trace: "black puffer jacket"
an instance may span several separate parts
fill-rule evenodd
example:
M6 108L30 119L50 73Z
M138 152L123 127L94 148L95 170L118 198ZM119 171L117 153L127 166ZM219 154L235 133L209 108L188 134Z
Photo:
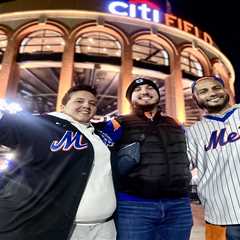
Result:
M172 118L163 116L158 112L152 121L143 115L137 115L133 114L129 115L121 116L117 119L120 123L123 129L123 136L117 147L119 147L137 141L141 143L141 156L140 163L134 167L128 175L120 177L119 182L118 191L148 198L173 197L187 196L189 188L189 183L191 179L191 174L189 170L189 162L187 157L184 131L180 125Z

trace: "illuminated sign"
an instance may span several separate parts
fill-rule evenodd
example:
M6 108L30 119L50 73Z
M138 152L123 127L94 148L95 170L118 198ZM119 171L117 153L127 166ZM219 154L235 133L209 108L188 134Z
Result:
M164 23L165 25L175 27L185 32L190 33L196 36L197 37L202 39L208 43L212 45L213 45L213 41L211 37L208 33L200 31L197 26L195 26L189 22L175 16L174 15L165 13L165 21Z
M108 8L111 13L116 14L123 16L127 16L135 18L138 17L144 20L151 21L158 23L160 22L160 12L158 8L154 4L155 9L151 7L149 7L149 4L145 3L142 2L144 1L139 1L143 3L138 4L136 0L129 3L128 3L121 1L114 1L109 4Z
M129 0L128 2L122 1L113 1L109 3L108 7L108 11L113 14L135 18L139 18L144 20L165 24L165 25L177 28L183 31L194 35L197 37L202 39L208 43L212 45L213 43L211 36L208 33L200 31L197 26L195 26L189 22L175 16L167 13L163 13L160 9L160 7L148 0Z

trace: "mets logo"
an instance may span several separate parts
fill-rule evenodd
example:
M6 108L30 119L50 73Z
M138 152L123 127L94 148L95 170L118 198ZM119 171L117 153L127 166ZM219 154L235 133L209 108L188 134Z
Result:
M236 141L240 139L240 134L237 132L232 132L228 134L226 134L226 128L224 128L220 130L221 131L216 130L212 132L208 145L204 145L204 146L205 151L212 150L210 149L215 149L218 145L221 146L223 146L229 143L235 142Z
M88 144L86 143L82 143L82 139L83 137L81 133L79 132L66 131L63 137L58 141L53 141L50 147L50 149L52 152L56 152L61 150L64 151L68 151L72 148L76 149L77 150L82 150L88 147Z

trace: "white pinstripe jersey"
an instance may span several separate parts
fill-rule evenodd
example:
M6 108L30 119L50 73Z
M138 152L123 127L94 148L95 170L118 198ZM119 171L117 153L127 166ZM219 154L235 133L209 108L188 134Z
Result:
M221 225L236 224L240 224L240 105L235 105L222 115L205 115L202 120L198 122L186 129L188 152L191 163L198 168L198 191L200 199L205 209L205 220L211 223Z

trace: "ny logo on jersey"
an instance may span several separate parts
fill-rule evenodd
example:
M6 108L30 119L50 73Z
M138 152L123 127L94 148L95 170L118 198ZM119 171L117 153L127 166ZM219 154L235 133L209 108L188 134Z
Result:
M76 150L80 150L84 149L88 147L88 144L86 143L82 143L82 136L80 132L77 132L75 133L71 131L66 131L63 137L58 141L53 141L50 147L50 150L54 152L60 151L61 150L65 151L69 151L72 147L76 149Z
M205 151L207 151L211 149L215 149L218 145L223 146L227 144L228 143L234 142L240 139L240 136L238 132L232 132L227 135L226 132L226 128L224 128L220 130L221 131L216 130L212 132L208 145L204 145Z

